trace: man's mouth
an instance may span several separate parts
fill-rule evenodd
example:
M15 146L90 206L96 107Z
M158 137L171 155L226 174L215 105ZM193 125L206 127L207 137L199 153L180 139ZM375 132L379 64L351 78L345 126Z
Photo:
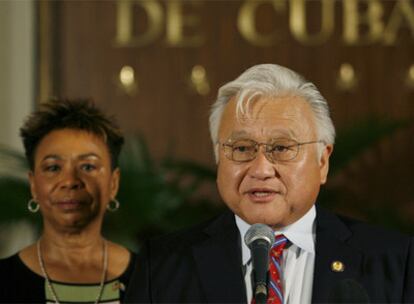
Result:
M252 189L254 190L247 191L247 194L252 201L257 202L268 202L273 200L278 193L277 191L266 189Z
M276 192L264 191L255 191L251 193L253 194L252 195L260 197L264 197L269 195L273 193L274 193Z

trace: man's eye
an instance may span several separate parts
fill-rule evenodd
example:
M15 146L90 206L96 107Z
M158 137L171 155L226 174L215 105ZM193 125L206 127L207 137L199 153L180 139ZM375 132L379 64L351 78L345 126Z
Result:
M274 152L287 152L289 149L289 147L284 145L275 145L275 147L274 145L272 149L273 151Z
M82 164L81 167L82 170L85 171L89 172L97 168L94 165L90 164Z
M248 152L252 151L252 147L251 146L243 145L239 145L237 146L233 146L233 151L235 152L239 152L243 153L244 152Z

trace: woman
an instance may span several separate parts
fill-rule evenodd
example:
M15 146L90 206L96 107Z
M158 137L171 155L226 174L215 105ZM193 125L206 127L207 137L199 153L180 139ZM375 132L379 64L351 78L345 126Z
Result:
M118 157L124 140L117 126L88 101L57 101L43 104L40 110L29 116L21 131L26 156L30 166L29 178L32 197L28 203L28 209L32 212L40 211L43 221L43 230L38 241L10 257L0 261L0 301L13 302L60 303L64 302L79 303L87 302L92 303L104 302L117 303L121 301L136 259L135 255L123 247L107 240L102 236L101 231L104 215L107 210L116 210L119 206L116 196L118 190L120 175L118 164Z

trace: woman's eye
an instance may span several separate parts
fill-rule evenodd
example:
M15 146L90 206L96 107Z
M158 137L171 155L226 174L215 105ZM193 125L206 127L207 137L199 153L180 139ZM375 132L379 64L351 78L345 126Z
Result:
M82 170L89 172L97 168L94 165L90 164L82 164L81 167Z
M48 172L55 172L59 170L60 170L60 166L56 165L48 165L47 167L46 165L44 170Z

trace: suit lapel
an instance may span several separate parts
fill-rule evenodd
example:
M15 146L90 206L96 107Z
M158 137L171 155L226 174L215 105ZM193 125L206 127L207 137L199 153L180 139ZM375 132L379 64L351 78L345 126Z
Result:
M349 278L356 279L360 276L362 259L362 254L349 245L348 240L352 235L350 231L338 217L318 207L317 207L316 249L315 268L314 272L313 289L312 303L323 302L327 302L330 296L330 292L343 280Z
M217 302L221 302L246 303L246 295L242 270L240 242L240 235L235 222L233 213L227 212L210 225L203 231L210 236L201 242L194 245L192 249L202 286L208 302L212 303Z
M192 246L192 250L204 293L208 303L214 303L220 302L247 303L242 269L240 242L240 235L235 222L233 213L227 212L203 230L209 236L202 241ZM317 206L316 231L316 252L313 287L312 303L325 302L329 301L330 293L342 280L349 278L358 280L361 273L362 253L350 246L349 241L352 233L340 219L334 215ZM342 263L334 269L333 265L335 261Z

